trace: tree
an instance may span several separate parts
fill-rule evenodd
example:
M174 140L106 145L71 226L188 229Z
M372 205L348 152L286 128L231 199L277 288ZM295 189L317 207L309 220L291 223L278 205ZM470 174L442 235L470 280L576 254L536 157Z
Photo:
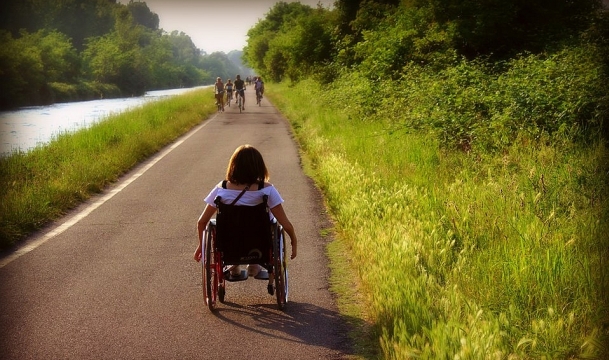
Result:
M270 46L269 43L273 36L269 30L268 34L262 34L258 36L254 37L250 37L247 44L244 48L244 57L247 63L253 68L260 72L263 72L266 67L264 59L266 54L269 50ZM262 73L262 76L263 74L266 78L266 74Z
M537 52L541 51L551 44L566 39L588 27L591 15L600 8L600 2L596 0L483 0L466 0L462 1L446 0L428 0L425 5L431 9L436 20L442 23L453 23L456 29L455 46L458 51L470 58L482 55L491 55L495 57L508 57L524 51Z
M135 2L131 0L130 1L127 6L132 15L133 19L135 23L143 26L151 30L158 30L160 21L158 15L150 10L145 2Z
M303 5L298 2L292 3L287 3L282 1L277 3L269 12L264 20L260 21L248 31L248 44L244 49L244 56L247 63L257 70L263 73L262 75L267 76L264 72L270 67L265 64L265 57L275 59L274 62L278 59L278 50L274 50L275 54L267 56L266 52L270 49L269 45L273 40L274 37L278 36L281 32L287 33L290 26L294 24L296 19L302 16L312 13L312 8L306 5ZM274 78L282 74L276 74L270 77ZM276 42L276 44L282 44L281 40ZM286 58L283 54L281 57Z
M47 103L56 99L65 100L89 99L103 92L103 96L127 96L140 95L152 88L188 87L212 82L210 73L204 69L203 57L187 34L176 32L168 34L158 29L159 19L144 2L131 1L126 5L118 4L116 0L22 0L0 2L0 28L7 29L1 32L0 63L0 107L6 108ZM207 65L215 71L221 70L222 76L234 75L241 70L223 55L212 54ZM221 65L213 61L216 57Z
M290 56L289 69L290 77L296 79L313 71L316 67L332 61L334 50L332 35L332 26L328 17L328 12L322 9L318 9L308 15L304 15L297 18L294 26L290 28L291 38L292 42L288 49Z
M69 39L64 35L56 31L49 32L44 30L31 34L24 30L16 40L7 31L2 31L0 36L3 45L0 49L0 87L2 93L0 103L0 107L5 108L30 104L47 103L52 101L53 96L49 87L49 83L70 83L76 81L79 73L79 58Z
M239 50L233 50L227 54L227 57L230 62L235 65L237 69L237 73L244 77L254 74L251 68L249 68L247 63L244 63L243 55L243 51Z
M233 79L235 75L239 73L239 68L229 60L226 54L222 52L214 52L214 53L201 57L201 68L212 76L211 83L213 83L213 79L220 77L224 80L229 78Z
M299 3L292 3L278 2L269 12L266 18L248 31L249 41L243 52L246 62L266 77L278 81L286 76L296 80L305 74L312 72L317 67L331 61L335 52L333 33L334 24L331 20L330 12L322 7L315 9Z
M114 31L104 36L90 39L83 54L83 59L86 66L85 70L90 79L102 83L116 84L127 96L141 95L151 85L149 60L144 54L142 45L150 42L147 32L141 25L134 24L130 13L127 9L122 8L117 10L115 27Z
M54 1L26 0L12 1L1 1L0 10L0 28L8 30L14 37L18 37L21 30L25 30L31 34L43 29L57 31L64 34L71 40L73 45L78 51L82 50L86 38L94 36L100 36L112 30L114 23L114 9L122 5L117 5L116 0L70 0Z
M168 36L170 42L172 46L174 60L178 62L178 63L186 65L187 64L195 66L199 64L201 52L195 45L190 37L184 33L176 31L172 31Z
M3 108L8 108L25 105L30 100L40 101L38 91L44 86L44 67L39 50L35 47L31 47L30 35L24 31L21 38L15 39L7 32L2 30L0 33L0 38L2 45L0 49L0 87L0 106Z
M69 38L64 34L56 31L48 32L41 30L32 39L36 42L31 45L40 49L41 58L43 65L43 72L46 82L56 82L71 83L76 81L80 72L80 59Z

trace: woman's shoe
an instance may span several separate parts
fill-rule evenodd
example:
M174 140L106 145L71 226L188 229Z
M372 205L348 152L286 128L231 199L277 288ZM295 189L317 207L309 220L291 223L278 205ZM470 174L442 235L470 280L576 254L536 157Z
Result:
M241 267L238 265L234 265L230 267L228 271L231 279L236 279L241 277Z
M274 288L272 284L268 284L267 286L267 290L269 294L270 295L274 295Z
M251 264L247 266L248 275L251 277L255 277L259 274L262 269L262 267L258 264Z

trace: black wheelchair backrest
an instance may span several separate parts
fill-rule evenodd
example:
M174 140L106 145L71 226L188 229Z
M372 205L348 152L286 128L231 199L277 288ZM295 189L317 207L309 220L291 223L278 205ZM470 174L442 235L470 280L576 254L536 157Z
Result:
M263 195L262 203L254 206L250 206L230 204L224 204L220 196L216 197L215 202L217 207L216 224L216 246L223 254L223 260L225 264L265 264L270 262L270 251L272 244L271 223L267 201L269 196Z

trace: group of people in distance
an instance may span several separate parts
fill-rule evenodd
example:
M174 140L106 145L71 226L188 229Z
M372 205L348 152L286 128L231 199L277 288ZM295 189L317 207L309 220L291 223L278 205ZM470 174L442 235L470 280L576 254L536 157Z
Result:
M230 78L225 85L220 77L217 77L216 81L214 85L214 91L216 102L216 106L220 105L222 113L224 112L225 96L226 92L226 99L232 99L233 90L236 94L236 96L242 96L242 109L245 109L245 101L244 90L246 89L245 85L245 81L241 79L240 75L236 75L236 79L233 83ZM264 92L264 83L261 77L257 76L258 77L254 77L254 86L257 94L260 93L260 97L261 99Z

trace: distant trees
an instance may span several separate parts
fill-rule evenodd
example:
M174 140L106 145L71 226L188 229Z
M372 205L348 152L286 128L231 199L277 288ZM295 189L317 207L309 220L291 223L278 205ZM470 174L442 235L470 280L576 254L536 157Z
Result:
M147 28L153 30L158 30L160 20L157 14L151 12L145 2L138 2L130 1L127 7L133 17L134 22Z
M201 61L201 66L206 69L212 74L214 75L214 82L216 77L221 77L225 83L228 78L234 80L235 75L240 73L241 69L234 63L229 59L228 55L222 52L215 52L211 54L202 58Z
M244 51L247 62L266 78L275 81L312 79L323 85L337 99L347 100L350 118L385 121L396 128L425 129L436 132L444 145L470 149L474 146L497 149L507 146L524 133L529 136L593 137L599 134L609 138L609 111L606 94L609 77L609 12L601 10L601 3L597 0L337 0L332 8L314 8L298 3L278 2L261 21L248 32L249 39Z
M457 2L450 0L435 0L433 1L420 1L419 6L427 6L431 9L434 19L443 24L452 23L455 28L455 47L462 53L470 58L481 55L491 55L495 57L507 57L523 51L540 52L551 42L556 42L569 37L590 25L590 14L601 6L599 0L580 0L576 1L566 0L514 0L510 1L498 0L466 0Z
M249 39L244 53L249 64L259 72L276 81L286 78L296 80L306 74L321 75L329 81L328 72L356 67L368 76L398 78L406 64L430 65L441 68L461 57L469 59L482 58L503 61L523 52L540 53L576 37L591 24L592 17L602 4L597 0L465 0L337 0L332 10L319 7L315 9L299 3L278 2L260 22L248 32Z
M176 31L168 33L159 28L159 17L149 9L145 2L133 1L124 6L113 0L23 0L0 2L0 67L0 108L100 97L139 95L149 89L190 86L213 83L214 77L230 78L250 67L266 78L276 81L285 79L298 80L312 75L323 82L330 82L345 72L357 71L368 79L400 79L411 64L440 70L463 58L504 61L524 53L539 54L578 38L583 31L592 27L592 15L600 6L599 0L337 0L332 9L304 5L298 2L279 2L270 9L266 17L248 31L249 39L243 53L245 64L241 64L238 54L202 53L187 35Z
M15 39L10 33L0 30L0 70L0 107L7 108L14 104L38 103L48 101L51 96L48 84L53 83L73 83L78 77L80 70L80 60L76 51L67 37L60 32L41 30L31 34L24 31L19 38Z
M271 9L266 18L248 31L249 41L244 51L244 55L249 65L256 69L262 75L275 81L279 81L286 77L297 79L330 60L333 53L332 30L332 23L329 18L330 13L322 9L315 9L297 2L293 3L279 2Z
M55 1L45 0L41 1L31 0L8 0L0 3L0 29L4 29L12 33L13 37L18 37L23 29L30 34L42 29L55 30L64 34L69 37L77 51L81 51L87 38L95 36L100 36L110 31L114 25L114 10L119 6L115 0L69 0Z
M105 97L142 95L146 90L168 88L189 87L213 83L216 76L233 76L240 70L223 52L207 55L197 48L187 34L175 31L168 33L159 29L159 17L149 9L145 2L131 1L125 6L113 0L65 0L59 1L20 0L0 3L0 108L4 109L22 106Z

